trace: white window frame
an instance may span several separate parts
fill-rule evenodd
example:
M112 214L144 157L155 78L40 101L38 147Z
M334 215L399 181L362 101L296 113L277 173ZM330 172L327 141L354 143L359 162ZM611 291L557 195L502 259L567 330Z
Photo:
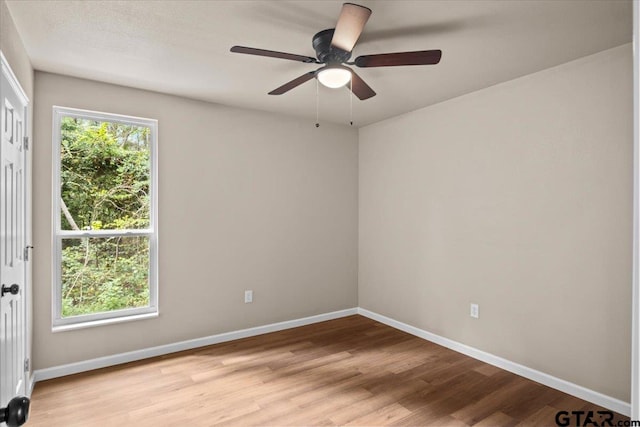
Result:
M53 271L52 328L54 332L153 317L158 316L158 255L157 186L157 156L158 120L64 107L53 106L53 186L52 192L53 226ZM61 156L60 152L61 136L61 122L63 117L67 117L148 127L150 132L150 223L147 229L108 230L61 230ZM120 237L147 236L149 239L149 305L145 307L133 308L62 318L62 285L61 281L62 251L62 238L79 237Z

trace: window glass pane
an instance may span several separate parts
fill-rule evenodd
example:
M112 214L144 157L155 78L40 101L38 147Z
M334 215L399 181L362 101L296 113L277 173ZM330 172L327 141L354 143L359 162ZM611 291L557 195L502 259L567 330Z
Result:
M83 238L62 238L61 298L62 299L62 318L78 315L99 313L130 308L149 306L149 236L135 236L131 237Z
M61 197L61 230L137 229L149 227L150 209L150 131L148 127L62 116L61 123L60 159Z

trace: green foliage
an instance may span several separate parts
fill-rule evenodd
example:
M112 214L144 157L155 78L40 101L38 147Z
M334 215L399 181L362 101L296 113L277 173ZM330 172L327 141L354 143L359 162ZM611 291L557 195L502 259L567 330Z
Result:
M150 157L148 128L105 122L99 122L66 117L61 122L61 163L62 229L103 230L134 229L149 227L149 184ZM62 313L63 317L145 306L149 304L149 242L147 237L67 238L63 239L62 258Z
M61 129L61 196L79 229L91 229L95 221L100 221L103 229L146 228L149 224L149 128L103 122L97 122L66 117L62 120ZM64 214L62 220L62 229L68 230L73 228Z

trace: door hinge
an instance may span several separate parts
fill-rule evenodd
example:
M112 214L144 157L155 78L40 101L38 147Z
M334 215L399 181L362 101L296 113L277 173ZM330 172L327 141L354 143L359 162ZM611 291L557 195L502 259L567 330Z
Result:
M29 261L29 249L33 249L33 246L29 245L25 247L24 252L24 259L25 261Z
M29 372L30 368L30 359L28 358L26 358L24 362L24 370L25 372Z
M29 137L27 136L26 135L23 139L25 149L29 150Z

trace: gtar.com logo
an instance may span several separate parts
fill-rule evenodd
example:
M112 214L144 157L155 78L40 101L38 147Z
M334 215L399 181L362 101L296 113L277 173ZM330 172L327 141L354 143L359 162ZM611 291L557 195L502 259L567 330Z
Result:
M607 426L614 427L614 413L611 411L559 411L556 415L555 420L557 425L561 427L585 427L589 426L594 427L603 427Z

